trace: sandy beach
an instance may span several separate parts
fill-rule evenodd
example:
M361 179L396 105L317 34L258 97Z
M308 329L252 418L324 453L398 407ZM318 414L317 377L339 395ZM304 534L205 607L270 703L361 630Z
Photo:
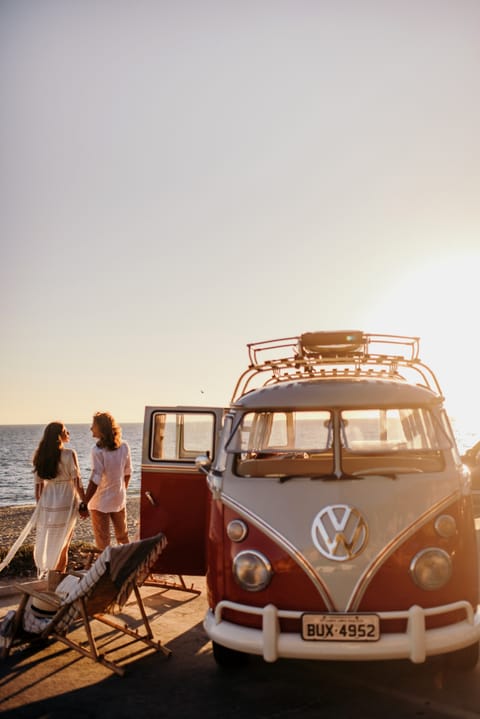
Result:
M7 549L11 546L18 536L30 517L34 509L34 505L0 507L0 548ZM132 540L136 539L139 528L139 495L127 498L127 519L129 535ZM94 543L91 521L88 518L84 520L78 519L73 535L72 542L77 542ZM33 544L35 537L34 531L26 540L25 544Z

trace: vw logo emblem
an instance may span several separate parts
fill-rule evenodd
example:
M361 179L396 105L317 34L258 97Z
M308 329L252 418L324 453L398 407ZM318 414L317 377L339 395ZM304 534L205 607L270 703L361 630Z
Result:
M366 545L368 537L368 528L365 520L360 512L356 509L344 504L325 506L315 517L312 524L311 534L314 545L321 554L332 561L346 561L354 558L362 552Z

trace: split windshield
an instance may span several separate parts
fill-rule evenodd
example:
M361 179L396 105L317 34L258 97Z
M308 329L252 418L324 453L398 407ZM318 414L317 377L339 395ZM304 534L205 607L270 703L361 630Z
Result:
M421 472L442 471L443 465L441 450L449 448L451 444L447 435L428 408L400 408L329 411L325 410L307 411L261 411L245 413L228 444L228 451L236 454L236 473L242 476L282 476L332 473L340 460L344 472L358 472L385 469L409 472Z

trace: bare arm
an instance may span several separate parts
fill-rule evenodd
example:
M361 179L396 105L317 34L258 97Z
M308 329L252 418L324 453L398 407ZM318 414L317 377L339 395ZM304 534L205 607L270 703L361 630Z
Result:
M77 494L80 500L80 502L85 503L86 499L85 500L86 495L84 490L82 481L80 477L76 477L75 483Z
M37 504L40 499L43 489L43 482L36 482L35 485L35 497Z
M125 488L127 489L131 478L132 468L130 449L127 443L125 443L127 449L127 453L126 462L124 468L124 476Z
M96 484L91 480L90 479L85 495L85 503L88 504L88 503L91 499L95 493L97 489L97 484Z
M73 459L76 470L76 476L74 479L74 483L76 491L81 503L85 503L85 494L81 477L81 475L78 463L78 459L75 451L72 451Z

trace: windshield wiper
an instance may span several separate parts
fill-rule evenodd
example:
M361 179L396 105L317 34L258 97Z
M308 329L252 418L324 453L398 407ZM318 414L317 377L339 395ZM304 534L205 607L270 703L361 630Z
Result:
M377 472L371 472L373 473L364 474L352 475L351 478L354 479L366 479L370 476L378 476L383 478L395 480L398 479L397 474L393 473Z
M357 475L343 474L339 476L333 473L329 473L325 474L316 475L312 474L292 475L278 477L278 482L283 483L289 481L293 479L298 479L305 478L314 481L318 480L325 481L332 481L355 480L364 479L364 477Z
M368 471L364 473L354 474L342 473L338 475L334 473L329 473L317 475L309 474L304 474L284 476L279 476L278 479L279 483L284 483L293 479L309 478L312 481L333 481L356 480L364 480L371 476L377 476L393 480L399 479L397 473L393 472L378 471Z
M335 481L337 480L341 481L346 480L351 480L364 479L364 477L357 475L348 474L343 472L339 475L332 473L319 475L315 475L311 476L311 479L314 480Z
M337 480L350 480L365 479L372 475L396 480L398 477L398 471L395 469L386 468L384 469L370 469L351 474L343 472L343 469L340 474L333 473L318 475L312 475L311 480L317 480L317 479L329 481Z

